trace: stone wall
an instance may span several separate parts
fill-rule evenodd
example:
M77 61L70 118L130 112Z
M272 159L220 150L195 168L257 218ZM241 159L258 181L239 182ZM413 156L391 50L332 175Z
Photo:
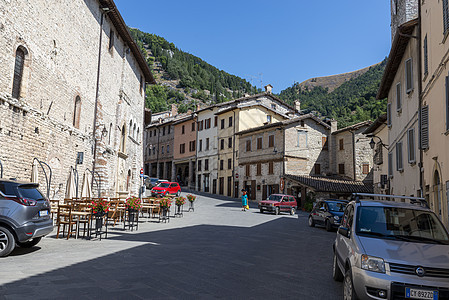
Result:
M70 167L75 165L76 152L84 152L83 168L95 169L101 176L102 191L104 196L115 196L118 191L126 190L137 195L139 185L138 174L143 163L142 148L144 93L140 90L141 70L133 55L110 21L108 15L104 18L102 30L100 29L101 15L98 1L92 0L59 1L51 4L37 0L32 3L15 0L0 2L0 45L0 91L6 104L11 96L16 50L20 47L25 50L26 56L19 102L31 113L22 114L16 109L2 109L1 120L11 119L15 121L3 121L2 130L12 134L2 136L2 159L5 169L5 174L24 179L28 177L21 168L12 167L20 165L27 166L34 156L52 165L54 177L54 194L58 188L64 190ZM75 97L81 98L81 110L78 129L74 125ZM96 98L98 102L95 137L97 141L95 167L93 162L94 156L93 130ZM101 31L101 62L97 99L97 75ZM111 32L114 37L114 46L109 48ZM20 147L27 150L17 152ZM39 126L39 134L34 133Z

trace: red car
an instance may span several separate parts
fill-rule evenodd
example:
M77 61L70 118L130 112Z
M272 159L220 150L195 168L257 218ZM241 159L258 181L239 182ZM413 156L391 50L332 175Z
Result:
M178 183L176 182L161 182L156 186L151 189L151 192L152 196L157 196L162 197L168 194L173 194L177 196L181 196L181 189Z
M294 215L296 210L297 204L295 197L290 195L278 194L271 194L267 200L260 201L258 205L261 213L268 211L273 212L277 215L282 211L288 212L292 215Z

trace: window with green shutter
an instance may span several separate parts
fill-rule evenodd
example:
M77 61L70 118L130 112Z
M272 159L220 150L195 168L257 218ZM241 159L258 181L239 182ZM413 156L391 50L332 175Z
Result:
M429 125L428 106L424 106L421 108L420 115L420 148L424 150L429 148Z
M409 59L405 61L405 73L406 83L405 81L406 87L406 93L410 93L413 89L413 82L412 58Z

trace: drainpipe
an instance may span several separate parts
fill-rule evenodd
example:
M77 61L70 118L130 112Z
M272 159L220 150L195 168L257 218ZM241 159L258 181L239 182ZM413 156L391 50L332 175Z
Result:
M160 126L157 127L158 133L157 151L156 166L156 178L159 178L159 150L160 144L159 146L160 132Z
M103 30L102 28L104 19L104 15L108 13L110 9L106 8L100 7L101 16L100 25L100 34L99 39L98 58L97 71L96 90L94 110L93 131L93 138L94 142L93 155L92 172L96 172L95 167L96 169L96 163L97 141L96 137L97 125L97 114L98 108L99 86L100 77L101 55L101 50ZM93 189L94 185L93 180L91 184L91 189Z
M195 168L197 168L198 162L199 141L198 141L199 123L199 119L197 116L196 121L194 119L196 131L196 139L195 144L196 142L195 161ZM198 180L196 187L199 192L200 188L199 190L200 182L202 181ZM199 174L200 175L198 169L197 178ZM200 178L202 177L201 175Z
M419 96L418 102L419 106L418 107L418 119L419 143L421 142L421 120L422 98L422 57L421 52L422 46L421 35L422 37L421 30L421 0L418 0L418 53L418 98ZM418 163L419 169L420 193L419 197L424 197L424 180L423 157L423 148L419 145L419 165Z

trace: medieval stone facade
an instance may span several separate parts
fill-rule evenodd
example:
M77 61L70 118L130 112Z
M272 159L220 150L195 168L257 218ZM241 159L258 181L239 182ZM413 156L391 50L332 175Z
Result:
M65 186L71 167L77 168L79 175L88 169L99 175L102 196L116 196L118 192L137 194L139 185L138 174L143 165L142 144L144 96L145 82L154 82L148 67L132 39L113 1L109 0L76 0L48 4L39 0L31 4L21 1L0 1L1 20L0 25L0 70L0 134L1 138L0 157L3 168L3 177L14 177L21 180L29 180L34 156L49 165L53 176L49 197L64 198ZM83 164L76 165L77 153L83 153ZM39 183L43 184L45 180L41 171Z

